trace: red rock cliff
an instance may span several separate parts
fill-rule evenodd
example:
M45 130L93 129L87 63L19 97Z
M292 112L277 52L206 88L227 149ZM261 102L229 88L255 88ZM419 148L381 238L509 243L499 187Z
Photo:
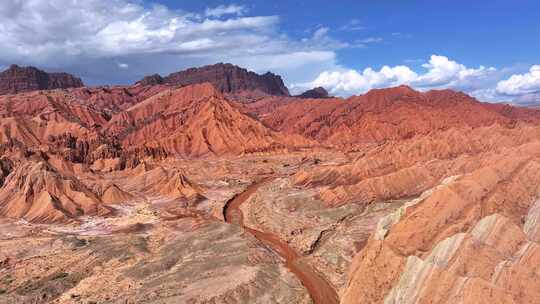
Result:
M66 73L48 73L33 67L20 67L16 65L11 65L7 70L0 73L0 95L7 94L13 94L21 92L25 92L39 90L56 89L65 88L82 87L83 83L81 79Z

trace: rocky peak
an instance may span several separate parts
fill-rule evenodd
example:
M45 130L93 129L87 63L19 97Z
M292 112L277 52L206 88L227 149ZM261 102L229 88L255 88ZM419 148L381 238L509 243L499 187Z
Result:
M165 81L165 79L158 74L154 74L152 75L146 76L142 79L140 81L136 82L136 85L148 86L155 85L163 84Z
M309 99L310 98L314 99L325 98L330 98L328 91L322 87L317 87L310 90L308 90L301 94L296 97Z
M421 96L421 93L406 85L399 85L401 86L392 87L377 89L373 89L362 95L368 98L393 100L405 97L417 97Z
M137 83L144 85L150 85L159 84L163 78L162 83L175 86L184 86L207 82L212 84L216 89L222 93L237 93L249 91L258 91L269 95L288 96L289 92L281 77L270 72L260 75L256 73L234 65L226 63L217 63L219 64L210 65L197 68L193 68L173 73L164 78L158 75L147 76Z
M0 72L0 95L39 90L58 89L65 88L82 87L83 83L81 79L66 73L48 73L33 67L21 67L13 63L7 70Z

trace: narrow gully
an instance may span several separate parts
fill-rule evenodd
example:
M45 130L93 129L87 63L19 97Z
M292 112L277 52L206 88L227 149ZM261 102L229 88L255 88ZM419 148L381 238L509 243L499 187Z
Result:
M314 303L315 304L339 304L339 298L336 292L329 282L325 279L314 269L309 265L301 260L299 254L284 241L280 239L277 235L267 232L252 229L244 225L244 217L240 207L244 203L255 193L260 186L274 179L270 177L262 180L251 185L243 192L237 195L226 204L223 212L225 221L229 223L238 225L242 227L256 238L271 248L281 256L285 261L285 265L300 281L307 290Z

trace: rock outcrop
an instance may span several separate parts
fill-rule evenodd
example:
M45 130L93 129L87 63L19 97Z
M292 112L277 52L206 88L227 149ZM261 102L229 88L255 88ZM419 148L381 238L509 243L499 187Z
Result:
M359 204L367 204L375 202L406 198L416 196L439 183L447 177L467 173L484 166L498 152L530 142L540 140L540 128L525 125L515 126L511 128L499 125L494 125L489 127L471 128L455 128L442 132L438 132L425 136L419 136L403 141L392 141L380 146L369 149L357 158L346 164L338 166L328 166L306 170L300 170L294 177L294 183L299 186L320 188L320 197L328 204L334 206L353 202Z
M127 192L122 189L117 185L113 183L107 183L109 184L101 185L97 184L92 188L93 192L97 194L105 204L116 204L129 202L134 200L134 196L128 192Z
M145 193L152 195L157 195L171 199L179 200L185 203L192 205L200 201L205 199L204 190L198 185L187 177L185 172L183 170L169 169L160 166L150 169L148 165L142 162L139 166L132 171L136 175L131 175L126 178L128 184L139 189Z
M158 75L147 76L136 84L145 85L167 84L173 86L185 86L195 84L199 84L207 82L212 84L220 93L240 93L246 91L258 91L269 95L288 96L289 92L280 76L268 72L262 75L247 70L231 64L217 63L219 64L205 66L198 68L192 68L182 71L173 73L163 78Z
M317 87L306 91L301 94L296 96L296 97L300 98L309 99L316 99L331 98L331 97L327 91L327 90L322 87Z
M166 80L158 74L154 74L152 75L146 76L142 79L140 81L136 82L136 85L146 86L150 86L157 85L165 83Z
M484 163L481 167L465 175L448 180L409 203L390 218L382 220L377 230L366 246L354 259L348 286L343 298L342 303L478 303L535 303L540 300L539 283L535 278L539 275L538 263L540 255L538 245L538 205L540 178L540 141L536 140L501 152L492 158L483 159Z
M11 65L8 70L6 70L0 73L0 95L7 94L15 94L20 92L24 92L40 90L60 89L81 87L84 85L81 79L66 73L48 73L33 67L20 67L16 65Z
M44 161L29 161L22 164L11 173L6 179L4 185L0 190L0 215L11 218L22 219L35 223L49 223L64 222L75 219L79 216L88 215L98 215L103 216L111 213L110 209L103 205L99 197L74 177L63 176Z

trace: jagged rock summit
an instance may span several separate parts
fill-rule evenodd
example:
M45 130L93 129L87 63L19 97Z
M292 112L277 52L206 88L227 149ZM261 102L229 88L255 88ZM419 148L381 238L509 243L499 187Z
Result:
M136 83L137 84L145 86L151 86L165 83L165 79L158 74L154 74L146 76L145 77Z
M317 87L312 89L308 90L301 94L296 96L296 97L308 99L314 99L331 98L331 97L326 89L322 87Z
M261 75L243 68L227 63L218 63L197 68L193 68L173 73L165 77L156 74L145 77L135 84L144 85L166 84L174 86L184 86L203 83L207 82L212 84L216 89L222 93L237 93L249 91L258 91L269 95L288 96L289 92L281 77L270 72Z
M13 64L6 70L0 73L0 95L13 94L30 91L56 89L75 88L84 86L83 81L79 78L67 73L48 73L46 72L31 66L23 67Z

